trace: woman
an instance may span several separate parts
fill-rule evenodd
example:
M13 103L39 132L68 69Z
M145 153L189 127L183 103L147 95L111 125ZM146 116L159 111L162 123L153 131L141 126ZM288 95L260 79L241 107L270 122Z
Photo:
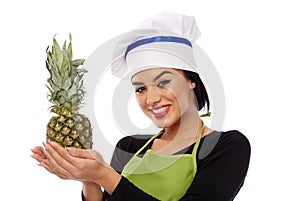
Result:
M206 106L209 113L209 99L205 88L197 72L192 49L193 41L199 37L199 31L195 23L194 18L170 13L163 13L147 21L121 40L115 52L120 55L112 64L112 70L114 74L122 78L130 78L135 92L137 101L141 109L161 131L152 137L142 136L129 136L120 140L116 146L110 166L104 162L101 155L95 151L70 148L64 149L56 143L48 141L45 145L46 151L41 147L33 148L33 157L47 170L63 179L71 179L81 181L83 185L82 200L128 200L133 201L150 200L162 200L166 201L183 200L195 201L200 200L222 201L233 200L243 184L248 169L250 154L250 145L246 137L238 131L219 132L205 126L198 112Z

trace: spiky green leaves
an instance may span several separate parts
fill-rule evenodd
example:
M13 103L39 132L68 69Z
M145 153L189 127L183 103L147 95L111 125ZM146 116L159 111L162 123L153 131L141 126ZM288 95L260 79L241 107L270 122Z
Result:
M51 48L47 47L46 51L47 55L46 63L46 67L50 74L50 78L47 79L48 85L46 85L49 91L48 96L49 101L53 103L51 111L60 114L65 110L72 112L78 111L84 97L85 93L83 85L83 75L88 71L79 67L84 63L84 59L72 60L73 53L72 50L72 39L70 33L68 47L65 40L62 49L59 45L54 36L53 39L53 44Z

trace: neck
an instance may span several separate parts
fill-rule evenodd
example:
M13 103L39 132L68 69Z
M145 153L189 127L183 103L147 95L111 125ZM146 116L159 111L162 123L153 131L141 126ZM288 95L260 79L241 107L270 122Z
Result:
M197 137L200 133L199 132L204 125L203 125L201 120L197 111L195 112L184 115L182 115L180 119L173 125L171 127L165 128L165 131L162 137L167 140L173 140L176 136L176 138L181 140L184 139L193 139Z

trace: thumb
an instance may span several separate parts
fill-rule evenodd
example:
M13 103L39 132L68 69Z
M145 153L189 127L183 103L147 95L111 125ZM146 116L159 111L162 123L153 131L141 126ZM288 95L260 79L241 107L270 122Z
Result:
M74 157L80 158L84 158L93 159L94 158L90 152L88 150L84 149L80 149L71 147L68 147L66 148L70 155L72 155Z
M99 162L104 162L102 155L97 152L96 150L90 149L81 149L70 147L66 148L67 150L73 157L82 158L96 160Z

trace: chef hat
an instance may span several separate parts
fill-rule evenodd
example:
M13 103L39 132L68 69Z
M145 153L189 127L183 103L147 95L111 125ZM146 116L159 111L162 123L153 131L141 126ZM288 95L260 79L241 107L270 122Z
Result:
M200 32L195 21L194 17L167 12L163 12L147 20L138 26L133 30L123 35L117 44L114 53L114 59L111 65L112 74L124 79L128 79L138 72L148 69L162 67L179 69L197 72L193 52L193 42L200 36Z

